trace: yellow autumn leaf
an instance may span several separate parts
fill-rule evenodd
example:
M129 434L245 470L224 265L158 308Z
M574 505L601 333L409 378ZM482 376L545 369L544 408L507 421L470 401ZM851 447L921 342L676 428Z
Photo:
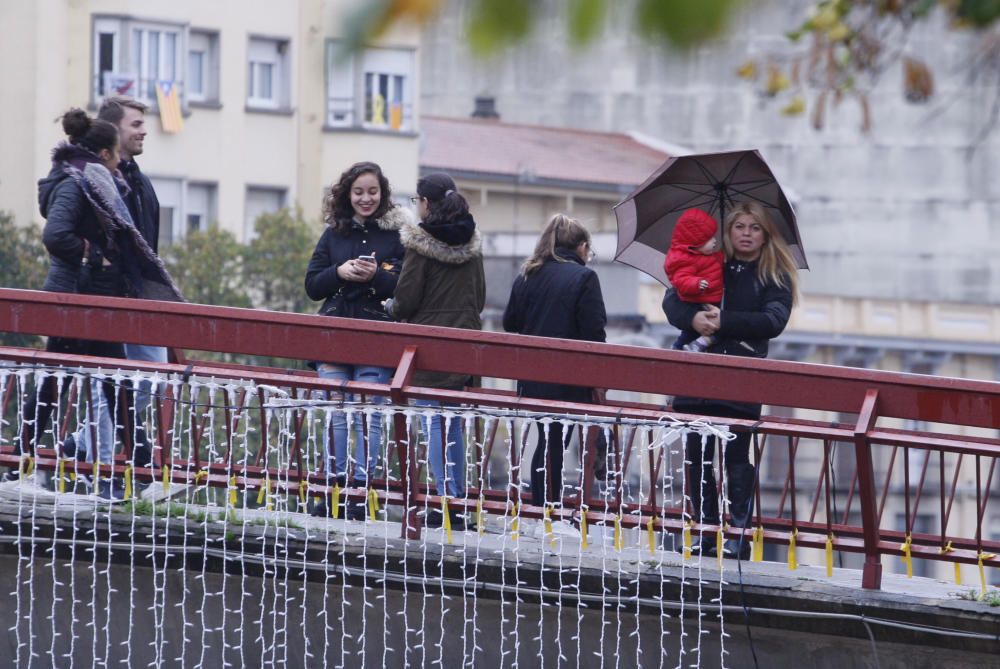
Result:
M806 104L804 98L800 95L793 97L787 105L780 110L783 115L792 116L802 114L806 108Z
M768 95L773 96L789 87L790 83L788 77L781 70L773 66L769 68L765 90Z
M841 21L838 21L827 33L827 37L830 42L836 42L845 40L846 38L850 36L851 32L847 25Z
M747 80L752 80L756 78L757 74L757 67L755 62L751 60L748 60L737 69L737 75L741 78Z

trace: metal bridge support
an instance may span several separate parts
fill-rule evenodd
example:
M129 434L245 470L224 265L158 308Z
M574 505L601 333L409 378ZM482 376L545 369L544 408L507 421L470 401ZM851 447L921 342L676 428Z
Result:
M874 429L878 417L877 410L878 390L868 389L854 430L855 453L857 470L865 555L862 577L862 587L868 589L881 589L882 568L879 547L879 518L875 485L875 478L868 434Z

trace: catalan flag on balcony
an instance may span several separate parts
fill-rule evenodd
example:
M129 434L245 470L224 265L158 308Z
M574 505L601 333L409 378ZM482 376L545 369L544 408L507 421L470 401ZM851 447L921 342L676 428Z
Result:
M174 82L166 80L159 80L156 86L156 94L162 128L165 133L180 133L183 129L183 119L181 111L178 90Z

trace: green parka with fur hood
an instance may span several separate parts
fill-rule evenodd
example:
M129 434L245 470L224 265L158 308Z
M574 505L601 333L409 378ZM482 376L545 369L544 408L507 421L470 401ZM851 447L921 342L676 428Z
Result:
M406 251L406 259L389 308L390 315L397 319L416 324L480 330L482 326L481 313L485 305L485 278L483 265L481 236L477 230L464 244L450 245L433 236L424 226L407 224L400 231L400 240ZM413 381L415 385L436 388L463 389L472 379L467 375L417 371Z

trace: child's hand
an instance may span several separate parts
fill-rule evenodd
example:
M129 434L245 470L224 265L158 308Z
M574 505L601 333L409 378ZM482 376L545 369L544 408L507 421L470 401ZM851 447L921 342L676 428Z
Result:
M699 288L701 291L705 291L709 286L709 281L704 279L703 279L699 281Z

